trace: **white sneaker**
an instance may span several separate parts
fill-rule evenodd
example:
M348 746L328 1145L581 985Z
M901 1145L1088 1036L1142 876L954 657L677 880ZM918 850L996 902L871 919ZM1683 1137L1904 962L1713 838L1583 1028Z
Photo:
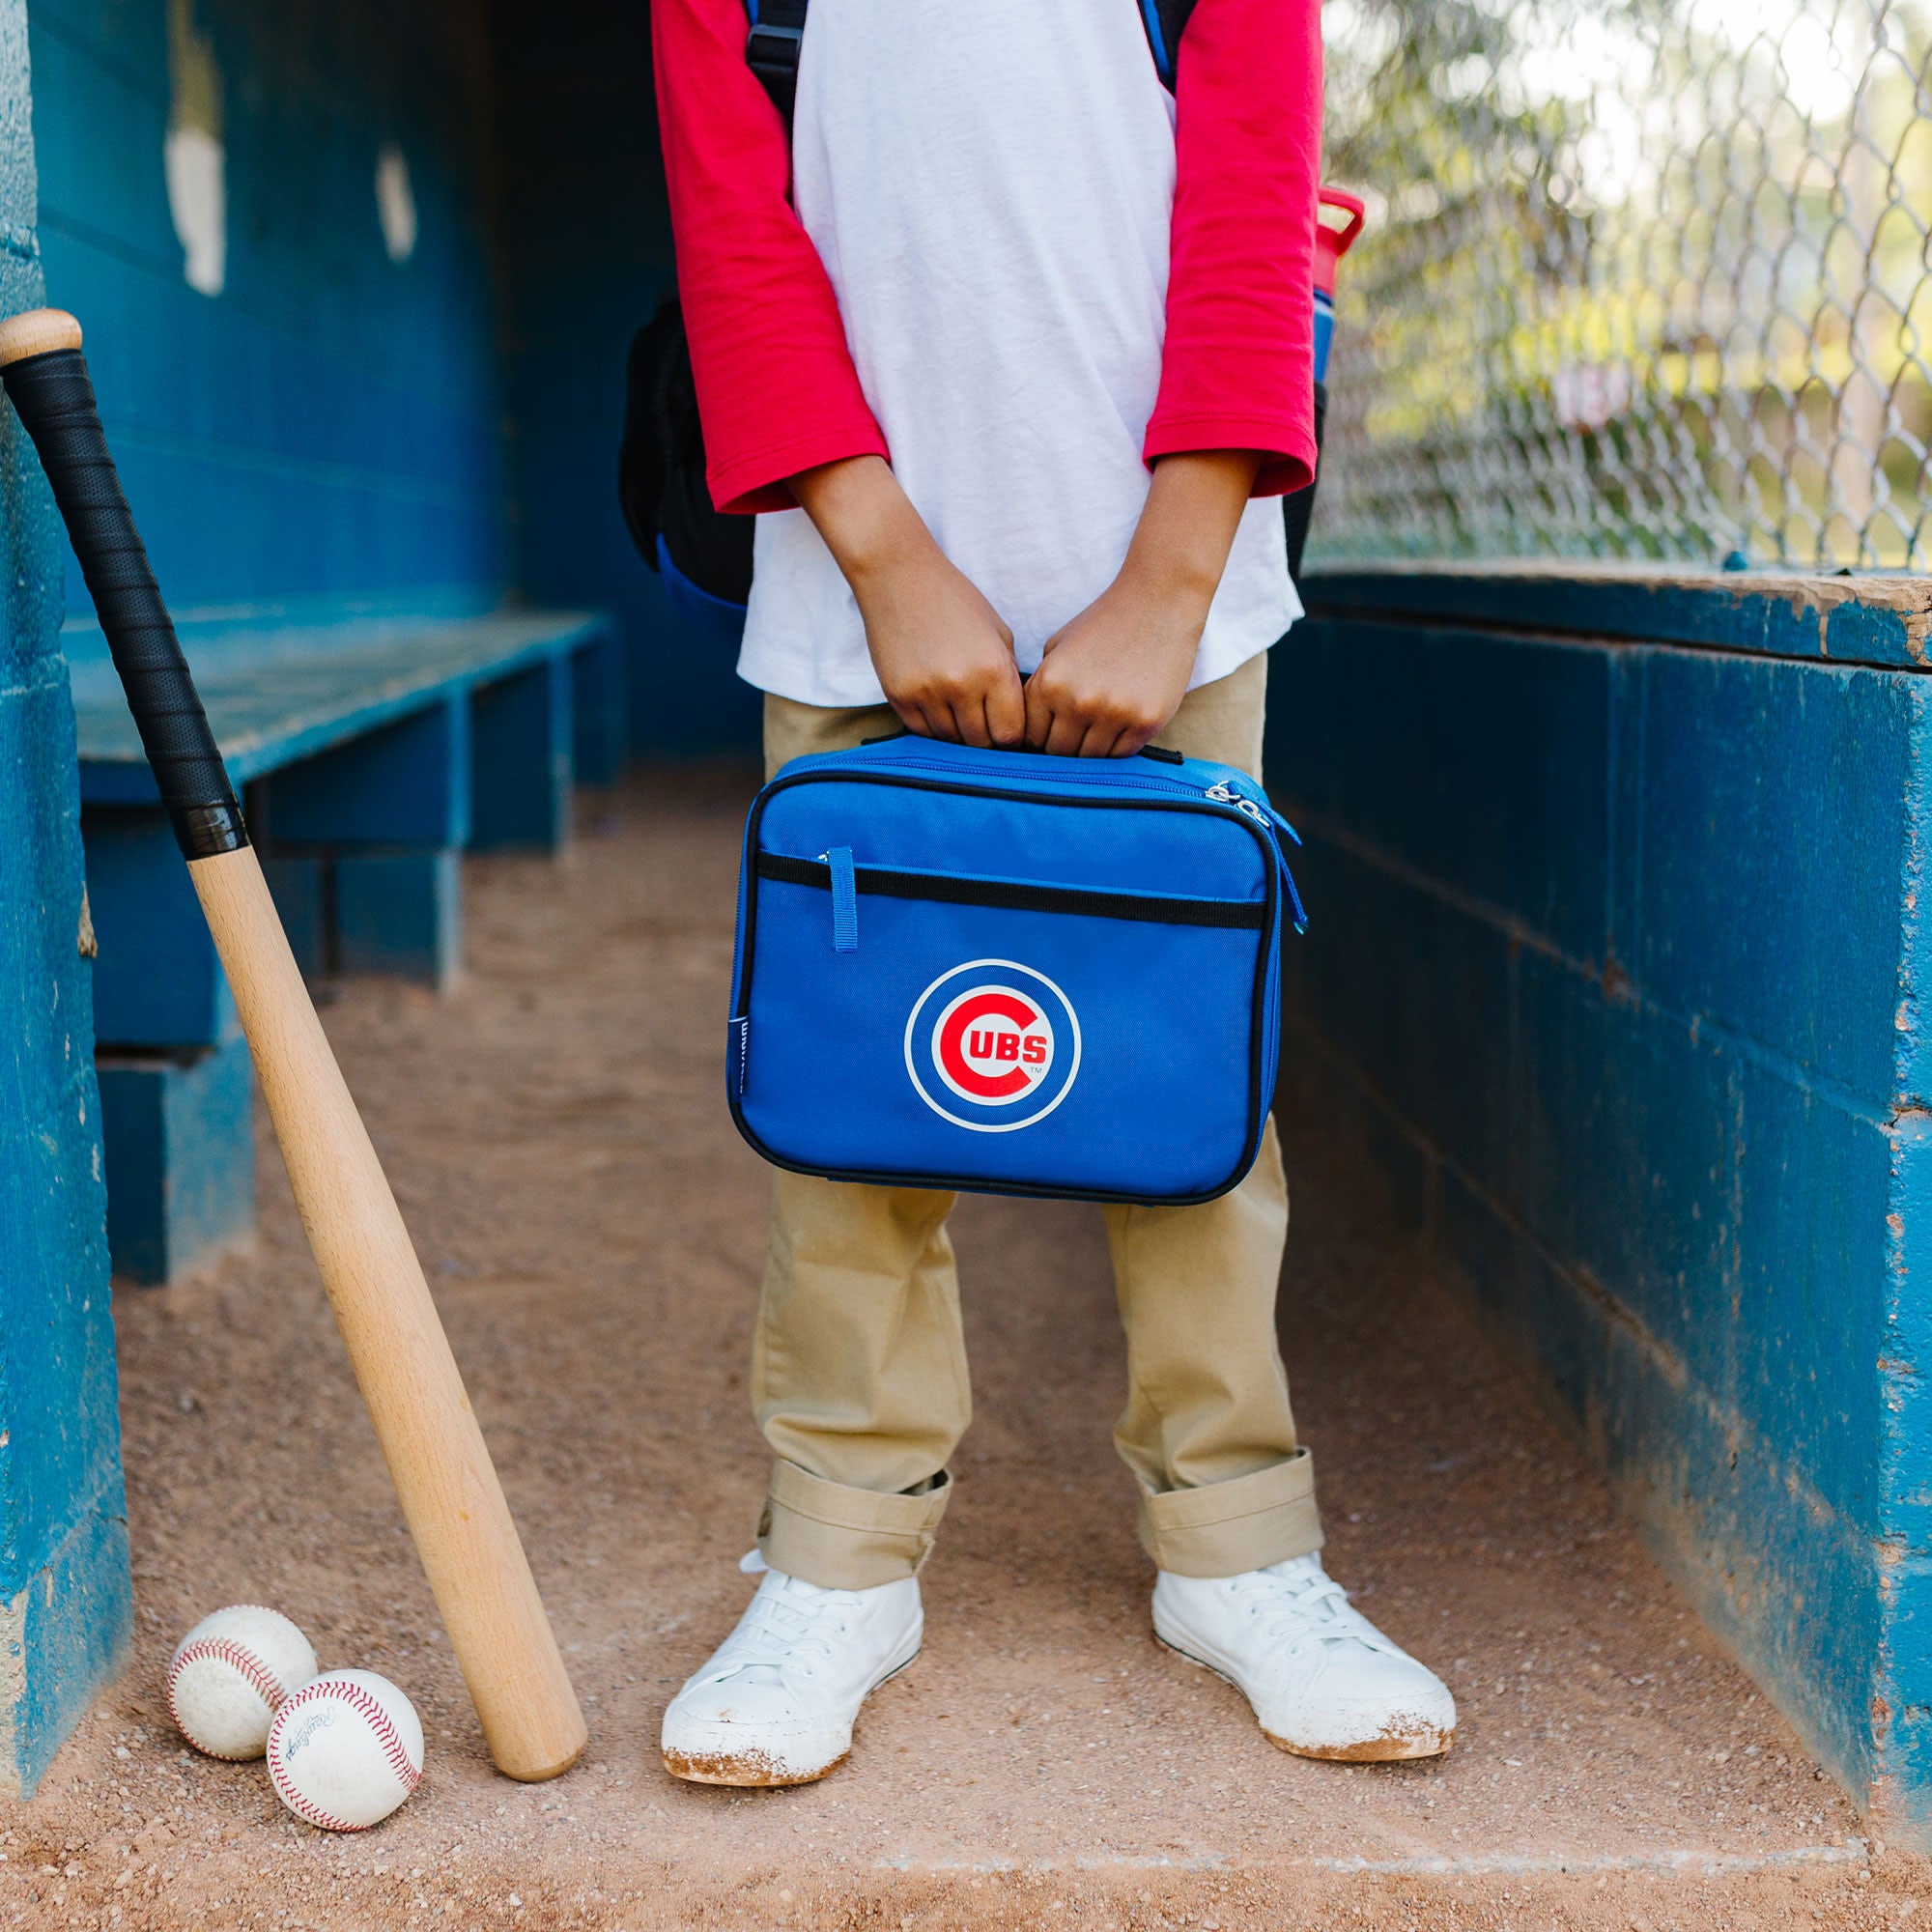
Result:
M1376 1763L1438 1755L1450 1749L1456 1721L1454 1699L1445 1685L1349 1605L1345 1591L1324 1574L1318 1554L1313 1553L1226 1578L1203 1579L1160 1572L1152 1598L1155 1635L1186 1659L1209 1667L1244 1693L1269 1740L1291 1753L1324 1759Z
M911 1662L922 1645L923 1618L918 1582L912 1577L856 1593L825 1588L769 1570L732 1634L673 1698L663 1719L661 1746L666 1770L683 1780L735 1786L783 1786L810 1782L834 1770L849 1753L855 1718L869 1692Z

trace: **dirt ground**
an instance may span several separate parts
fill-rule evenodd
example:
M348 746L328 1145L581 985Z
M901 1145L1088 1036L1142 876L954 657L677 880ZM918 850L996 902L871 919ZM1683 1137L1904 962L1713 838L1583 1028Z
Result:
M1282 1302L1299 1417L1320 1457L1330 1567L1377 1620L1445 1673L1462 1707L1456 1750L1438 1765L1351 1767L1293 1760L1267 1746L1232 1690L1154 1647L1126 1480L1108 1444L1122 1360L1095 1211L1073 1206L970 1200L957 1216L980 1406L940 1549L926 1572L927 1648L867 1709L850 1764L814 1788L742 1796L668 1780L654 1750L661 1707L738 1613L766 1461L745 1410L745 1367L763 1236L764 1172L730 1129L719 1082L738 825L751 780L738 772L659 776L584 808L583 838L566 864L502 859L469 867L469 978L452 998L355 981L325 1014L412 1224L572 1665L593 1732L586 1761L559 1783L521 1788L491 1773L266 1137L260 1242L187 1286L115 1296L138 1625L133 1662L64 1748L34 1804L0 1808L0 1923L135 1928L992 1927L1867 1927L1932 1913L1932 1867L1864 1840L1855 1813L1612 1516L1604 1491L1445 1286L1382 1232L1309 1122L1289 1135L1297 1209ZM308 1630L325 1662L379 1668L416 1698L429 1733L428 1776L409 1805L371 1833L331 1838L281 1811L262 1769L199 1759L168 1728L159 1680L174 1640L207 1609L240 1599L276 1604Z

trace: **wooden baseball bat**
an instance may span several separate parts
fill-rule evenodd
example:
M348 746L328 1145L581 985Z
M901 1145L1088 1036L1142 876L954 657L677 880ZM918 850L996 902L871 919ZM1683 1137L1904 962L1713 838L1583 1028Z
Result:
M504 1496L405 1225L291 952L104 440L73 317L42 309L0 323L0 379L36 446L77 555L240 1013L308 1239L493 1759L507 1776L529 1782L556 1776L576 1762L587 1739L584 1723Z

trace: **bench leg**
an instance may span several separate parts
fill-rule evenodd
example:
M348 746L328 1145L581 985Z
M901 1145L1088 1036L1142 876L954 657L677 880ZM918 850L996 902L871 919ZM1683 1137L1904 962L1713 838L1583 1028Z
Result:
M265 871L290 941L306 975L369 973L400 976L442 990L453 983L461 968L459 851L469 838L471 793L471 717L468 696L456 694L381 728L271 774L260 782L258 822L270 843Z
M613 784L621 778L628 754L628 704L625 653L619 638L605 635L575 652L572 662L575 778L579 784L597 786Z
M159 808L87 808L81 815L88 896L99 950L94 976L95 1035L103 1044L152 1050L212 1046L236 1036L238 1025L224 974L173 834Z
M559 853L568 845L571 831L572 746L571 661L561 653L527 670L475 691L472 699L471 848L476 850L529 849Z
M254 1201L251 1063L245 1041L238 1037L222 1045L185 1056L102 1054L98 1063L107 1202L107 1234L112 1269L117 1276L146 1284L166 1284L253 1234Z
M113 1271L136 1282L164 1283L252 1232L254 1199L249 1061L218 957L171 830L158 808L88 808L81 814L89 901L98 949L94 990L108 1244Z
M447 991L460 976L462 956L460 853L451 847L444 850L338 854L333 862L335 969L342 974L391 974Z
M261 855L263 870L292 952L305 980L312 981L326 977L331 969L330 912L327 863L319 854L269 853Z

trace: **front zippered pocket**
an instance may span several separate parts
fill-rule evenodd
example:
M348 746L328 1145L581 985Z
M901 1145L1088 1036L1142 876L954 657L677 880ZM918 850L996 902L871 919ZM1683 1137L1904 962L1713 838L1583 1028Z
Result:
M1251 796L1244 775L1223 766L1227 775L1208 784L1154 772L1126 774L1116 768L1120 760L1056 760L1068 768L1044 781L1038 775L954 756L924 758L899 751L860 770L843 764L833 770L816 769L816 760L800 760L808 768L779 779L769 790L820 778L898 781L967 796L1031 799L1041 803L1134 806L1199 807L1219 815L1237 814L1255 828L1273 856L1297 935L1306 932L1308 921L1282 839L1300 847L1300 834L1263 792ZM1038 783L1070 784L1087 792L1083 798L1056 797L1052 791L1034 788ZM831 761L848 754L818 754ZM980 783L960 783L966 778L985 781Z
M987 908L1223 929L1261 931L1268 914L1264 901L1157 895L853 865L849 847L837 847L816 861L759 851L755 859L755 875L762 880L819 888L831 894L831 930L833 950L846 953L859 949L859 901L867 895Z
M777 797L797 787L828 782L910 789L944 796L1009 801L1075 810L1131 810L1197 813L1241 826L1267 857L1268 896L1265 901L1221 901L1217 903L1261 904L1263 914L1256 924L1264 928L1273 912L1277 894L1285 886L1298 932L1305 923L1299 896L1277 838L1270 827L1229 803L1207 797L1205 789L1180 780L1158 779L1125 787L1115 784L1071 798L1007 784L962 783L928 775L929 768L918 766L911 772L842 766L827 769L815 759L799 761L809 768L782 773L760 791L748 816L744 838L739 928L735 951L732 1013L741 1016L753 973L757 921L755 895L748 891L753 874L765 859L781 856L764 852L758 844L765 812ZM1260 1056L1261 1013L1257 1007L1257 1061ZM908 877L932 877L908 868L895 868ZM1096 888L1047 888L1073 892L1109 890ZM821 754L830 761L845 754ZM829 867L829 854L817 863ZM1142 795L1121 796L1122 789Z

